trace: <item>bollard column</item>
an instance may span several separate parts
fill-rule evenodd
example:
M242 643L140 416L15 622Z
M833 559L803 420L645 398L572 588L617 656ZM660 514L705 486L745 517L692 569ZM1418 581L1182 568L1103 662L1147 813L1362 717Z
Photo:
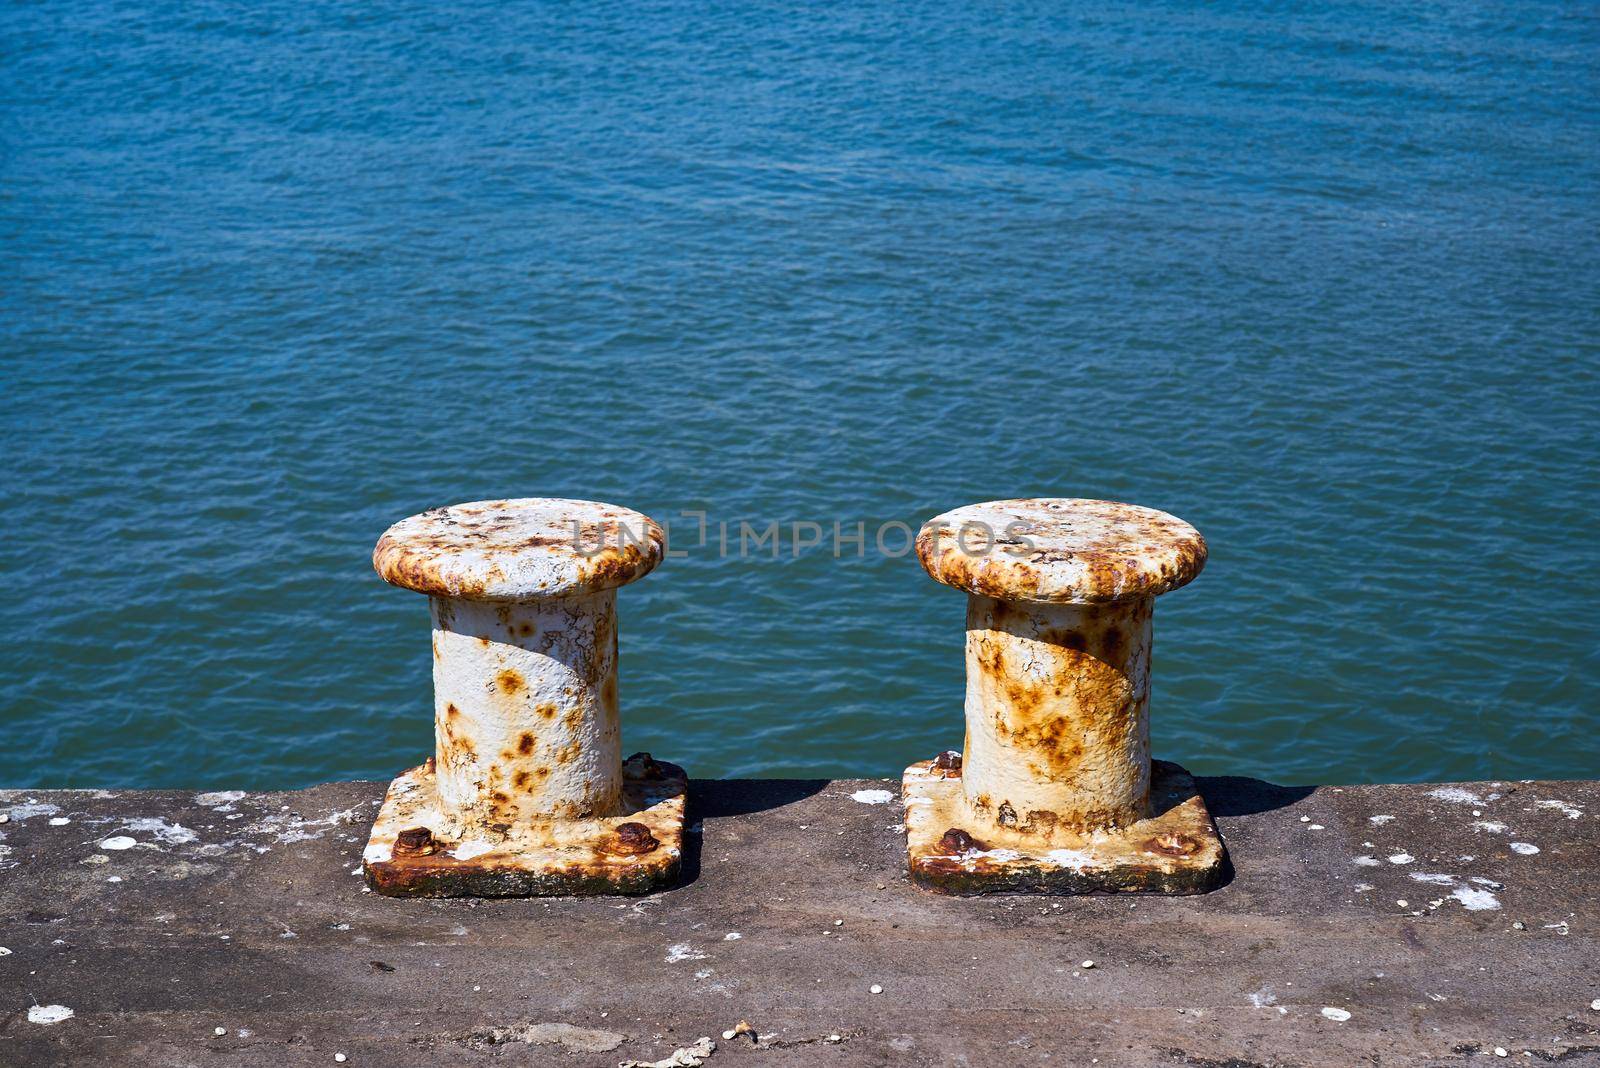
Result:
M965 747L908 767L903 780L910 876L916 884L947 893L1141 891L1194 894L1214 887L1223 875L1223 849L1210 816L1187 771L1150 757L1148 718L1152 610L1155 597L1188 583L1204 566L1207 546L1195 528L1166 513L1115 502L1054 498L994 502L957 509L925 523L916 543L920 561L934 579L967 592Z
M477 502L430 510L395 524L379 539L372 561L385 581L430 596L436 753L392 782L364 853L364 871L373 890L395 896L482 896L639 893L667 884L678 875L687 781L682 769L641 754L622 761L617 686L616 589L650 572L662 558L665 537L655 523L638 512L595 502L539 498Z

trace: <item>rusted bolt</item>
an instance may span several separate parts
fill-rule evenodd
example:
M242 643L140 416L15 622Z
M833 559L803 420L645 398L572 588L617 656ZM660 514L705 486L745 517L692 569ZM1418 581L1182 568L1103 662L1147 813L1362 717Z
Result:
M938 770L959 772L962 768L963 759L961 754L953 750L941 752L935 759L934 765Z
M615 840L611 851L624 854L638 855L650 852L658 848L660 844L646 825L636 822L626 822L616 828L614 836Z
M1153 598L1190 582L1205 564L1206 545L1195 528L1166 513L1115 502L1074 499L1030 499L993 502L956 509L927 522L917 538L918 559L935 579L969 593L966 630L966 746L962 781L966 807L981 830L983 819L1018 834L1046 836L1058 828L1097 829L1122 827L1147 816L1152 775L1147 722Z
M639 752L629 757L627 763L638 763L642 777L653 780L661 778L664 771L648 752Z
M1188 856L1199 848L1201 843L1197 840L1188 836L1174 833L1168 833L1149 839L1145 844L1145 848L1149 851L1176 857Z
M395 853L411 856L432 855L436 850L436 844L431 831L425 827L413 827L401 831L396 838Z
M436 749L416 782L403 775L384 810L429 811L429 823L463 864L483 852L515 857L566 844L597 846L614 838L641 852L659 845L642 824L611 824L671 794L663 766L643 754L644 770L621 760L618 702L616 589L651 572L663 557L664 533L639 512L597 502L538 498L479 502L429 510L394 524L379 540L372 556L375 569L385 581L430 596ZM630 787L644 777L659 785Z
M982 850L984 847L965 831L958 828L949 828L939 840L939 846L944 852L955 855L959 855Z

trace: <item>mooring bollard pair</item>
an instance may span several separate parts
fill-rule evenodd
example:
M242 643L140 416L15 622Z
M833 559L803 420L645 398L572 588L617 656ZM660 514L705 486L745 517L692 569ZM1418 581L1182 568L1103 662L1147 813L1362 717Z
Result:
M390 527L374 549L374 566L384 580L431 596L436 753L390 786L363 856L367 881L379 893L397 896L480 896L643 893L675 881L681 865L687 786L684 770L641 753L622 761L616 683L615 589L649 573L662 559L665 539L659 526L639 512L595 502L537 498L470 503L421 513ZM1222 873L1222 844L1192 780L1181 768L1149 758L1148 704L1152 599L1190 581L1205 563L1206 544L1191 526L1165 513L1114 502L1073 499L997 501L951 511L925 524L915 547L932 577L968 592L966 748L906 768L903 783L909 876L915 884L946 893L1140 891L1195 894L1215 886Z

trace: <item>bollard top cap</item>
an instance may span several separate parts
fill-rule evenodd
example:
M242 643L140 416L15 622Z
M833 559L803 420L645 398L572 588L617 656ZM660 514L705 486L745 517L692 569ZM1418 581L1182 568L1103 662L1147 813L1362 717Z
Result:
M1091 499L1039 498L997 501L960 507L927 521L915 542L920 562L937 581L1000 600L1093 604L1157 595L1185 585L1201 571L1208 553L1200 533L1187 523L1167 513L1124 503Z
M436 596L495 602L526 601L570 596L620 587L650 572L662 560L665 538L657 523L639 512L604 503L554 498L526 498L474 502L432 509L394 523L380 538L373 553L374 568L387 583Z

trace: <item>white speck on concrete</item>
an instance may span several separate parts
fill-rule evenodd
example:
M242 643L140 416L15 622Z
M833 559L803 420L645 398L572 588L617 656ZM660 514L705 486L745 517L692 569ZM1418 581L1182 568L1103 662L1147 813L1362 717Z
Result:
M1338 1022L1348 1021L1351 1017L1351 1013L1345 1009L1334 1007L1325 1007L1321 1009L1321 1015L1326 1018Z
M1494 1055L1497 1057L1508 1057L1508 1051L1503 1047L1494 1047Z
M1369 855L1364 855L1353 858L1352 862L1359 866L1381 866L1381 862Z
M32 1006L28 1009L27 1018L30 1023L49 1025L57 1024L73 1017L75 1013L73 1009L57 1004Z
M740 940L743 935L739 932L728 932L724 937L724 941L733 941Z
M109 883L119 883L123 881L121 876L114 875L107 877L106 881Z
M219 1037L227 1034L227 1029L221 1026L214 1028L214 1035Z
M1501 904L1490 890L1468 887L1457 887L1450 896L1458 901L1469 911L1497 910L1501 908Z
M677 1049L668 1057L660 1060L647 1062L635 1060L622 1061L618 1068L698 1068L717 1048L710 1036L703 1036L690 1046Z
M134 847L138 843L132 837L124 836L114 836L103 840L99 844L100 849L114 851L126 850Z
M1446 786L1435 789L1429 792L1428 796L1447 802L1461 804L1481 805L1485 803L1482 798L1471 792L1459 787Z
M872 994L881 994L883 991L883 987L878 984L874 984L869 987L869 992Z
M1570 819L1579 819L1583 814L1582 809L1564 800L1541 800L1536 803L1538 807L1559 810Z
M50 826L65 826L71 824L71 819L67 817L53 817L48 821Z
M290 844L298 842L320 839L332 828L371 820L361 810L363 806L357 806L334 812L322 819L303 819L289 811L289 806L282 806L280 813L260 819L247 826L246 833L273 836L277 844Z
M1590 1002L1589 1008L1593 1011L1600 1012L1600 998L1596 998Z
M0 957L3 957L11 955L13 951L6 947L0 945Z
M1530 843L1514 841L1510 843L1510 849L1514 852L1523 855L1534 855L1540 853L1540 847Z
M59 813L60 809L57 805L50 803L27 802L22 804L12 805L6 811L7 822L14 820L21 822L33 817L41 815L53 815Z
M860 803L873 805L890 803L894 798L892 791L881 789L865 789L856 791L851 795L852 799Z
M1491 833L1504 833L1508 826L1502 822L1496 821L1481 820L1475 821L1472 825L1475 829Z
M1412 855L1405 853L1398 853L1391 855L1387 858L1390 863L1398 865L1402 865L1412 863L1415 859Z
M197 840L198 836L193 830L159 818L142 818L124 822L120 829L153 834L158 840L171 844L185 844Z
M706 959L708 955L704 952L696 949L687 943L679 943L668 946L665 958L665 963L676 963L687 960L693 960Z
M339 1063L343 1063L347 1061L347 1056L343 1053L336 1053L334 1056L334 1060Z
M1457 883L1453 876L1446 874L1441 874L1414 872L1409 875L1414 881L1438 885L1453 886Z
M1388 814L1379 814L1368 817L1369 822L1378 825L1386 824L1393 821L1396 817Z
M1081 964L1081 968L1086 969L1091 969L1095 967L1095 962L1092 960L1084 960Z
M1325 829L1323 825L1315 823L1308 825L1307 830L1318 831Z

